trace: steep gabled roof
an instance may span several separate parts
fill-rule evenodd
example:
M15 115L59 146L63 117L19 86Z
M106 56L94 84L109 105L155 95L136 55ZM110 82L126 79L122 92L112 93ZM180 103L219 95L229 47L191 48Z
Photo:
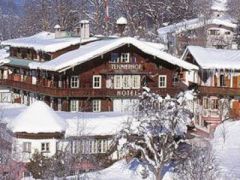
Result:
M174 65L181 67L185 69L193 69L197 70L199 68L196 66L181 60L180 59L158 49L134 38L129 37L125 37L123 38L119 38L105 39L90 43L82 46L78 49L64 54L50 61L39 64L40 63L33 63L29 64L30 68L37 69L37 68L52 71L63 71L70 68L78 65L93 59L111 51L116 49L125 45L131 45L137 48L143 52L149 55L151 55L162 60L171 64Z
M66 122L51 109L48 105L41 101L36 101L30 106L21 113L11 122L9 126L11 130L15 133L19 132L34 133L50 133L61 132L65 132L66 128Z
M97 40L95 37L84 40L82 40L78 37L77 37L55 38L55 33L47 32L43 32L39 33L29 37L18 38L16 39L12 39L1 42L2 45L7 46L23 48L31 48L37 51L50 52L55 52L62 49L66 48L72 45L76 45L82 43L90 41Z
M158 31L159 36L165 41L167 41L167 37L168 33L179 33L203 27L207 25L221 25L226 27L235 29L238 26L233 22L235 21L231 18L227 16L225 16L221 17L208 19L200 18L196 18L187 20L174 24L169 25L165 27L159 28Z
M205 48L198 46L188 46L182 58L183 59L185 58L188 53L190 53L193 57L197 64L203 69L240 69L240 50L233 50L219 49L209 48Z

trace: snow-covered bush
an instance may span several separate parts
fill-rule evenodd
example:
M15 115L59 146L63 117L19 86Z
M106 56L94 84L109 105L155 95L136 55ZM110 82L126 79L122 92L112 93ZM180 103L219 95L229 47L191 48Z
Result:
M191 120L192 113L184 107L184 99L182 99L180 104L176 99L174 99L169 96L163 98L157 94L151 93L148 88L140 97L138 106L138 110L130 117L124 128L118 136L119 144L123 150L141 153L141 157L146 161L150 169L152 169L157 179L161 179L161 173L165 164L170 162L174 157L178 149L179 145L182 141L178 139L183 139L187 131L187 125L190 124Z

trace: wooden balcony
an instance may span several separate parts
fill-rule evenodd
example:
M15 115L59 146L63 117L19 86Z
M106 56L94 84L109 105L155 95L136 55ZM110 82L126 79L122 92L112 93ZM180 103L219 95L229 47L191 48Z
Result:
M239 96L240 94L240 88L236 88L224 87L213 87L199 86L198 89L200 92L200 94L205 95L211 95L218 96L216 95L229 96Z
M101 97L137 97L142 91L142 89L111 89L103 88L99 89L87 88L60 88L44 86L40 84L35 85L28 82L17 81L13 80L5 79L0 79L0 86L4 86L10 88L16 89L39 94L54 97L96 97L94 98ZM154 92L163 96L169 95L174 96L178 94L181 90L181 88L177 86L170 88L151 88L152 92Z

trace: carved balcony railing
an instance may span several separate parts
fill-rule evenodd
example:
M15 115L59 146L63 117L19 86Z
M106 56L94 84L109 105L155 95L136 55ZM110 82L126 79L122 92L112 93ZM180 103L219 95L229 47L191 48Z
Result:
M137 97L142 91L142 89L106 89L108 88L94 89L89 87L87 88L62 88L45 86L39 83L35 84L30 84L32 83L17 80L1 79L0 80L0 85L6 87L15 89L22 90L26 92L30 92L44 95L54 97ZM182 89L179 85L174 87L166 88L156 88L158 87L151 88L151 91L166 97L167 94L174 96L178 94Z
M205 95L213 95L218 96L216 95L231 96L237 96L235 95L239 96L240 94L240 88L236 88L224 87L211 87L203 86L199 86L198 89L200 92L200 94Z

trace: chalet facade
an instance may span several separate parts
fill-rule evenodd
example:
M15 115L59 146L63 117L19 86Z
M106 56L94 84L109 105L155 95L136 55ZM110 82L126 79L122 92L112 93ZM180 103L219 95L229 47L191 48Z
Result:
M43 102L39 101L35 101L32 105L28 107L22 112L13 120L10 122L9 126L13 133L14 139L12 152L12 156L16 161L21 162L25 162L23 163L29 162L33 154L37 152L41 153L45 156L51 157L56 154L57 148L57 143L59 140L64 138L66 127L66 122L59 116L47 105ZM38 116L35 115L38 114Z
M199 97L195 105L196 105L195 109L199 110L198 114L195 114L195 123L197 127L205 131L210 132L220 123L227 117L235 118L240 116L239 91L240 93L240 71L239 67L240 61L240 50L229 50L206 48L195 46L189 46L186 50L182 58L184 60L198 65L200 70L197 72L190 72L186 74L186 78L190 86L195 87L199 92Z
M209 18L204 17L200 17L183 21L181 22L163 27L158 30L159 36L164 43L168 45L169 52L176 54L180 56L189 45L196 46L200 46L209 48L226 49L237 49L236 41L235 43L236 37L237 23L228 13L227 5L227 1L216 0L212 2L211 12L211 16Z
M183 71L193 69L198 70L197 66L190 64L168 54L142 41L131 38L104 38L96 41L83 44L78 49L59 55L51 55L50 59L42 55L41 62L28 57L39 57L37 56L26 56L21 53L27 51L26 47L20 48L19 53L15 53L14 40L10 43L3 42L3 44L10 45L10 57L4 60L4 64L1 68L0 73L0 84L5 87L10 88L13 94L12 101L29 105L34 101L38 99L43 100L55 110L70 111L91 111L95 112L108 111L127 111L128 107L136 102L139 94L142 90L142 87L147 86L157 93L163 96L167 94L174 96L187 87L182 83L183 75Z

